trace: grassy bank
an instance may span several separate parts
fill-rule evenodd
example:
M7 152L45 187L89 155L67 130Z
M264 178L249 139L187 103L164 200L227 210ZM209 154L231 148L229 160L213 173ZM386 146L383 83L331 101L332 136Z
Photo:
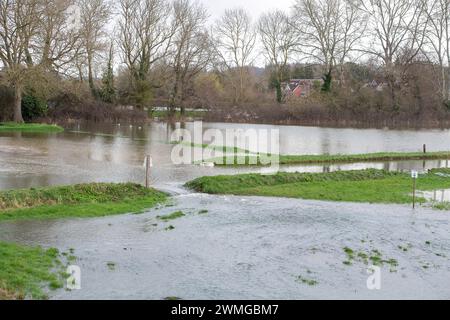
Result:
M9 299L7 300L18 299L43 299L47 298L46 290L62 288L63 284L64 274L63 266L59 259L59 252L55 249L51 249L45 250L39 247L30 247L0 242L0 300Z
M0 132L19 132L42 133L50 133L61 132L65 130L61 127L56 125L45 124L27 123L15 123L10 122L6 123L0 123Z
M278 163L283 165L306 164L319 164L342 163L369 162L399 161L410 160L443 160L450 159L450 151L445 152L431 152L427 153L419 152L412 152L380 153L359 154L339 155L341 154L333 155L280 155ZM259 156L250 155L248 156L229 156L210 159L209 162L214 162L217 166L225 165L238 166L261 165L268 162L263 159L268 156L263 155Z
M162 202L167 198L166 194L153 189L147 189L137 184L128 183L124 184L100 183L94 183L90 184L82 184L70 186L63 186L20 190L0 191L0 221L4 220L58 218L69 217L94 217L126 213L136 213Z
M214 194L224 194L268 196L324 200L375 203L394 203L403 204L412 202L412 182L409 174L405 173L370 169L359 171L342 171L327 173L280 173L273 175L246 174L240 175L204 177L188 182L186 186L197 191ZM450 173L445 170L434 170L427 174L421 175L417 182L417 190L430 190L450 188ZM426 201L422 198L417 198L419 204Z

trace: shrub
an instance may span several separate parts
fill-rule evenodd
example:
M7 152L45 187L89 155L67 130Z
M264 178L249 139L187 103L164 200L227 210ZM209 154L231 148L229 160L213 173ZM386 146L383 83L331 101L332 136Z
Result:
M23 117L25 121L30 121L36 118L43 117L45 117L48 111L48 107L45 101L31 94L27 94L23 96L22 101L22 111Z

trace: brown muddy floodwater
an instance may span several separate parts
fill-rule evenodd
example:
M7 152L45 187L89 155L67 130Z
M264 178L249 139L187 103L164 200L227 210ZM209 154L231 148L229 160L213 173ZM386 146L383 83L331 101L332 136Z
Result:
M51 299L161 299L172 296L188 299L408 299L450 299L450 213L422 207L414 211L406 205L377 205L350 203L338 203L292 199L208 195L192 193L182 188L183 183L198 176L250 172L258 169L246 168L211 168L192 165L172 165L170 137L173 127L164 123L154 123L145 127L90 124L74 125L61 134L0 133L0 189L5 189L99 181L123 182L128 181L143 182L143 160L146 153L153 156L152 181L154 186L172 192L172 203L139 215L124 215L90 219L72 219L0 222L0 240L57 248L64 252L72 248L78 259L73 263L81 268L81 290L67 291L63 289L50 293ZM361 153L389 151L419 151L425 143L430 151L450 150L450 130L403 131L364 129L346 129L207 123L203 128L276 128L280 130L280 151L284 154ZM449 165L446 161L407 161L401 162L321 166L288 166L281 170L315 172L347 169L382 168L390 170L421 170ZM367 289L367 265L357 260L346 266L346 246L359 253L379 252L385 260L395 259L397 266L384 264L381 269L381 290ZM163 222L156 217L178 211L184 211L185 217L169 222ZM192 123L187 123L186 128L192 128Z
M204 175L226 174L257 171L251 168L212 168L189 165L174 165L171 160L171 134L180 124L153 123L142 127L138 126L87 123L70 125L63 134L0 133L0 189L8 189L98 181L107 182L143 182L143 159L147 153L153 156L152 181L155 186L170 190L193 178ZM346 154L397 151L420 151L425 143L429 151L441 151L450 150L450 130L425 130L419 131L364 129L341 129L293 126L251 125L216 123L203 123L203 131L212 128L223 130L230 129L280 129L280 154ZM318 172L335 170L373 168L392 170L424 170L435 167L448 167L448 161L403 161L404 162L369 163L345 165L319 166L302 165L298 166L284 166L281 170ZM186 123L185 127L192 130L194 123Z

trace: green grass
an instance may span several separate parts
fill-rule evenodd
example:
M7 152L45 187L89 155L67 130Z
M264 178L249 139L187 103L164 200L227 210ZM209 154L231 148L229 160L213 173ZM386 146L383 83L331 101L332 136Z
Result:
M305 284L309 286L314 286L318 284L318 281L313 279L306 278L302 276L298 276L296 281L300 283Z
M341 163L370 162L400 161L409 160L441 160L450 159L450 151L444 152L431 152L427 153L419 152L412 152L380 153L359 154L339 155L341 154L333 155L280 155L278 163L283 165L298 164L318 164ZM246 166L267 164L268 157L275 158L270 155L256 155L240 156L234 155L215 158L207 160L209 162L213 162L217 165Z
M47 298L46 291L56 289L63 287L62 265L59 259L59 253L57 249L49 249L45 250L39 247L30 247L14 244L0 242L0 299L43 299Z
M412 181L409 174L400 172L390 172L382 170L369 169L356 171L340 171L328 173L286 173L282 172L274 175L245 174L239 175L203 177L188 182L186 186L199 192L214 194L225 194L284 197L320 200L379 203L391 203L404 204L412 202ZM450 177L438 175L434 173L421 175L417 182L417 190L430 190L450 188ZM418 198L417 202L424 203L426 199Z
M10 122L6 123L0 123L0 132L19 132L42 133L48 133L61 132L65 130L61 127L56 125L47 124L25 123L17 123Z
M166 222L180 218L185 216L185 214L181 211L177 211L170 214L162 216L158 216L157 218L165 222Z
M108 183L94 183L90 184L82 184L70 186L64 186L30 189L4 191L0 192L0 221L5 220L34 219L44 219L74 217L94 217L126 213L137 213L154 206L159 203L164 202L167 198L166 194L154 189L147 189L137 184L129 183L118 184Z

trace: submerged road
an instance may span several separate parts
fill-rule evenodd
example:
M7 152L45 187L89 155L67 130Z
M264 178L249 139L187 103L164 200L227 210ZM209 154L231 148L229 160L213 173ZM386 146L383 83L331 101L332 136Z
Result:
M125 215L91 219L77 219L45 221L0 222L0 240L58 248L63 251L73 248L78 260L73 263L81 267L82 289L73 291L60 290L51 293L51 299L163 299L170 296L185 299L373 299L450 299L450 213L423 208L413 211L408 206L337 203L274 198L217 196L198 194L179 194L173 198L173 204L138 215ZM367 290L367 266L356 258L350 266L343 263L349 259L344 251L347 246L356 253L379 251L384 260L394 259L399 263L396 268L385 263L381 270L381 290ZM162 222L156 216L168 214L181 209L187 216L168 222ZM200 210L209 210L201 215ZM165 230L172 225L174 230Z

